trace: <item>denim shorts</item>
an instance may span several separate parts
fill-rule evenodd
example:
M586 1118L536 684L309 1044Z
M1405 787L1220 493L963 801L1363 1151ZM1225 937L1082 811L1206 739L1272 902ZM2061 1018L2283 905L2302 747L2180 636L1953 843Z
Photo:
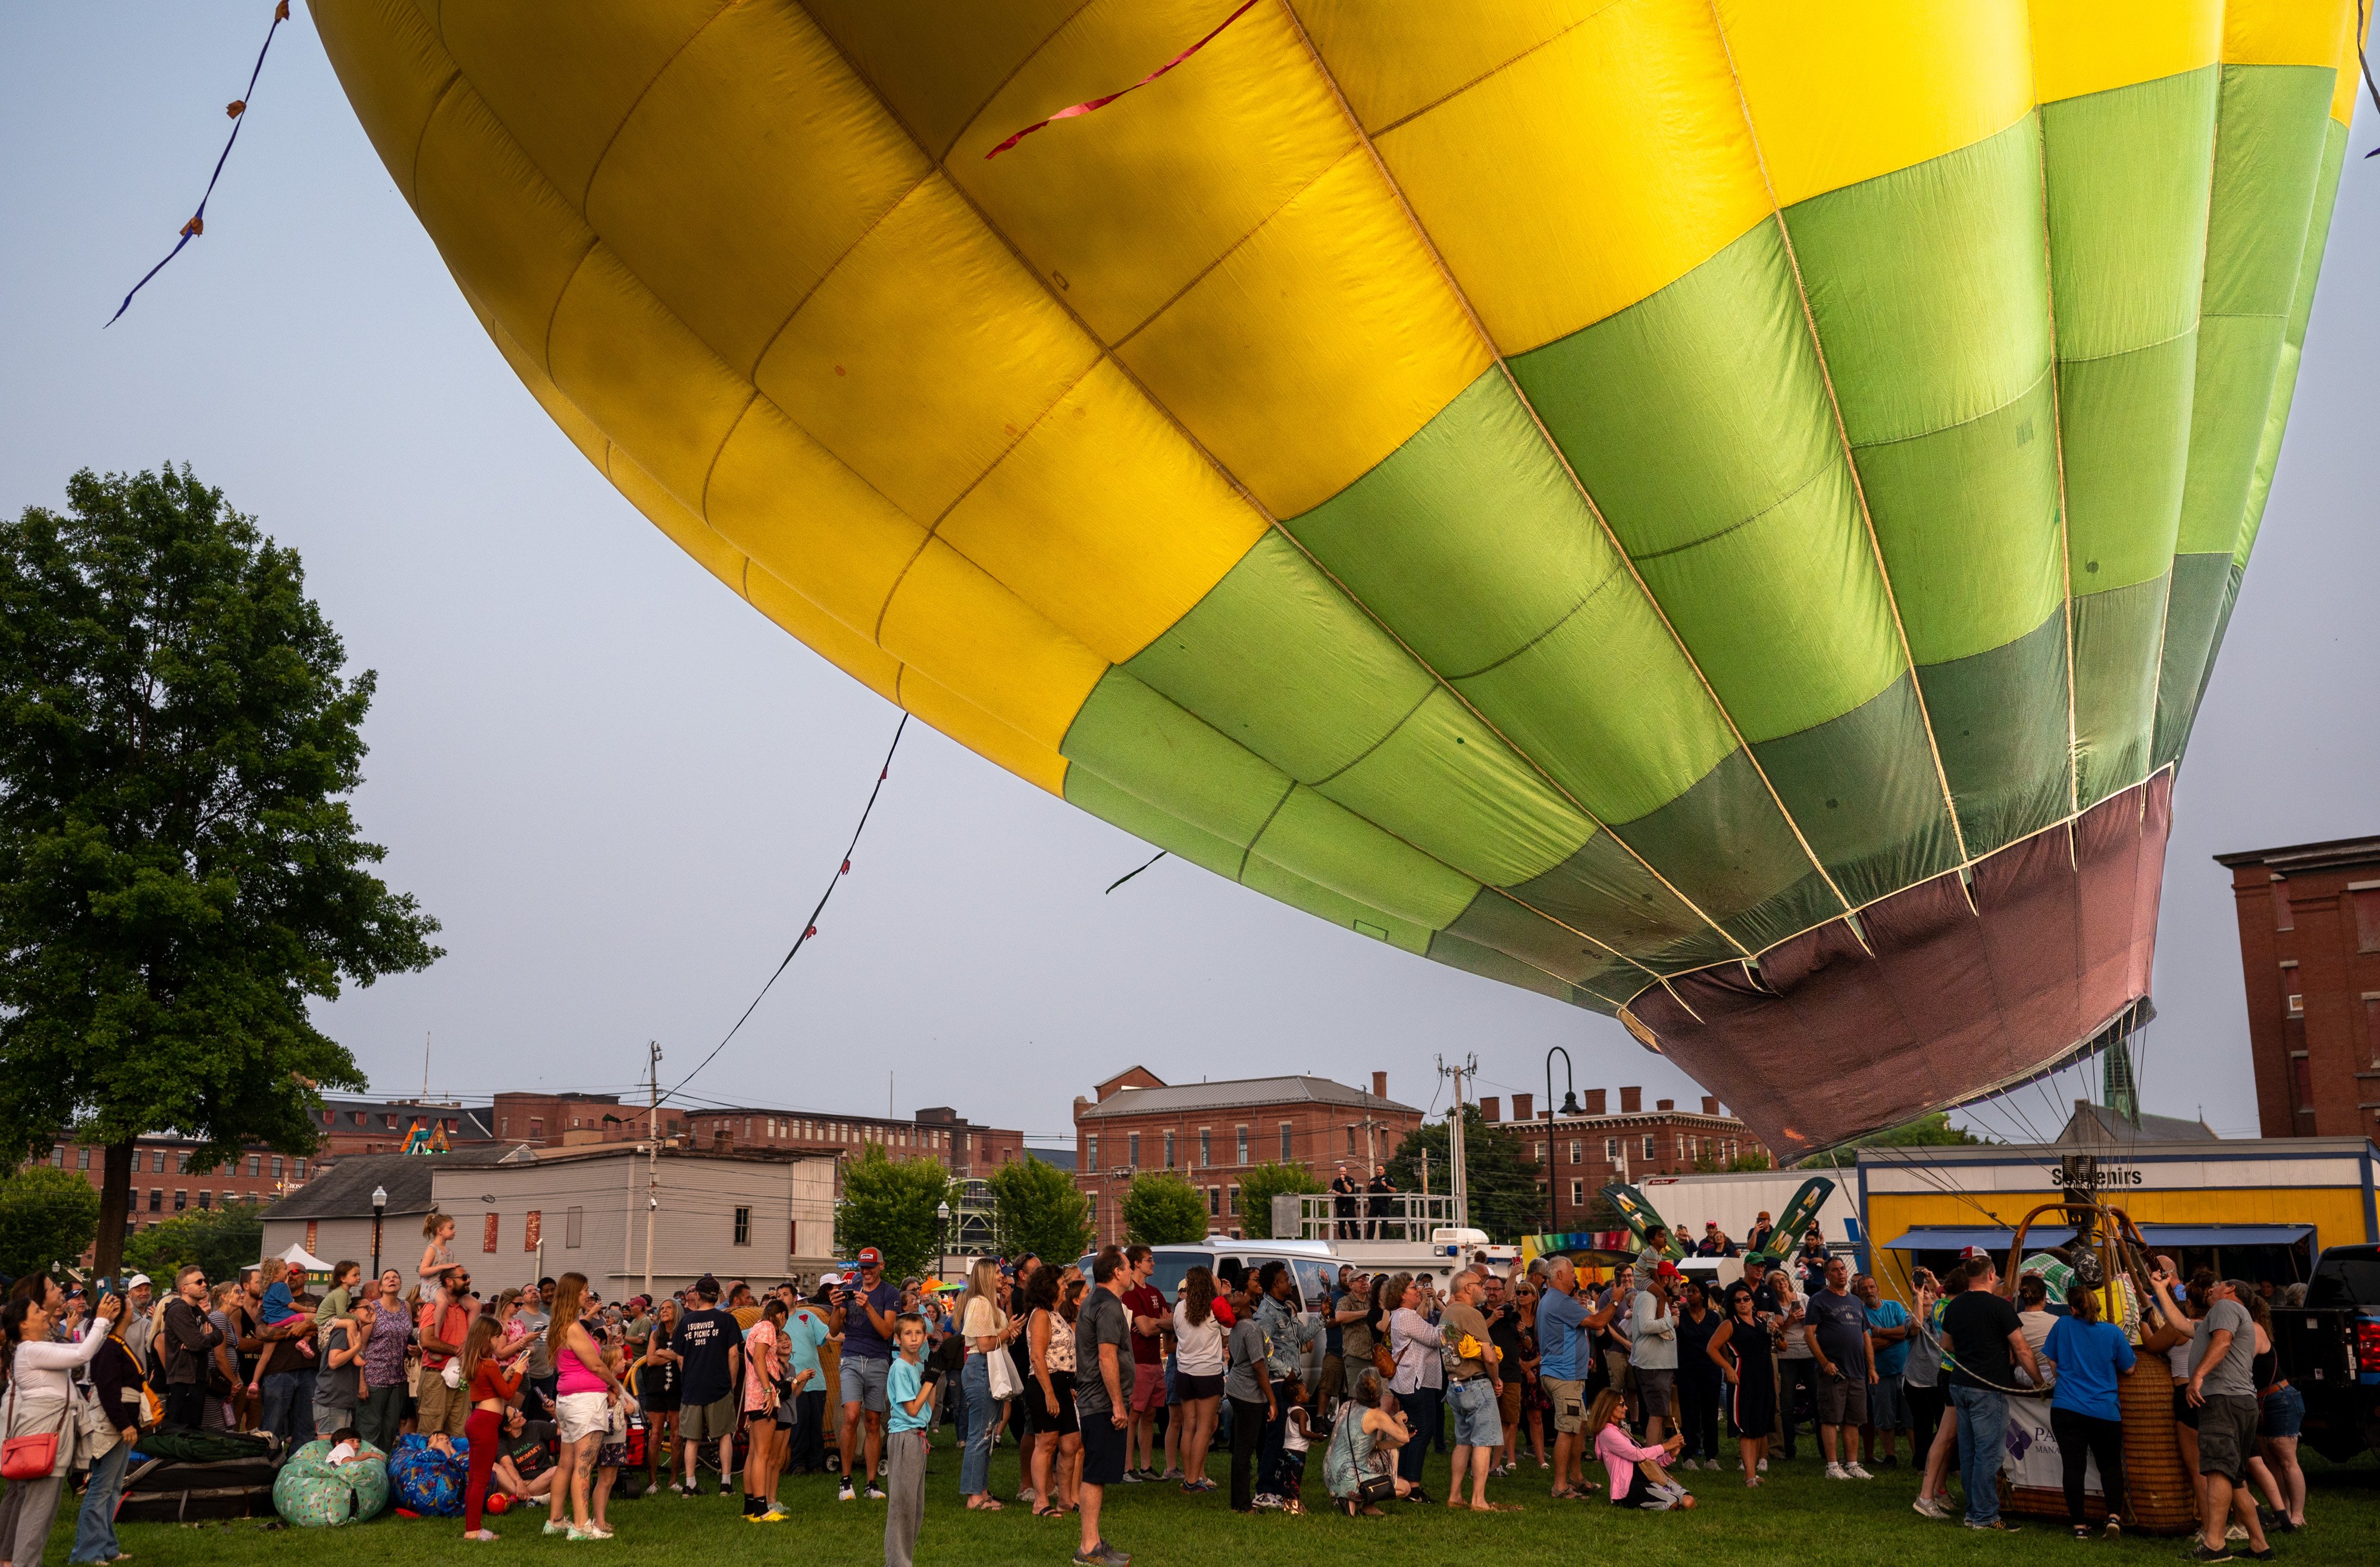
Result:
M1491 1381L1484 1376L1454 1382L1446 1391L1446 1404L1451 1415L1453 1429L1451 1439L1454 1445L1493 1449L1501 1445L1503 1433L1497 1398Z
M844 1404L860 1404L865 1410L881 1415L890 1412L886 1387L891 1360L847 1355L840 1360L838 1378L842 1401Z
M2293 1439L2301 1435L2304 1413L2304 1402L2299 1391L2292 1386L2282 1386L2268 1390L2261 1401L2259 1436L2270 1439Z

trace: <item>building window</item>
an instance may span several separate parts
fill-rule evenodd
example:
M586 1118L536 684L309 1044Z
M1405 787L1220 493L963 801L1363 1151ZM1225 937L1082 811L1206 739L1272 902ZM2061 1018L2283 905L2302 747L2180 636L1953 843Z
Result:
M1176 1134L1170 1130L1163 1134L1164 1168L1170 1171L1176 1167Z
M1280 1162L1286 1164L1293 1161L1293 1123L1285 1121L1279 1124L1280 1149Z
M1245 1125L1236 1127L1237 1164L1244 1166L1249 1163L1249 1129ZM1232 1210L1236 1213L1236 1206Z
M1351 1124L1345 1127L1345 1151L1352 1156L1356 1150L1356 1127Z
M2380 952L2380 883L2360 883L2350 886L2354 912L2359 953Z
M1220 1188L1209 1186L1206 1192L1208 1211L1210 1218L1220 1216Z
M303 1158L298 1158L295 1160L294 1172L294 1178L301 1182L306 1179L307 1172L307 1160Z
M186 1211L188 1208L188 1191L184 1189L176 1189L174 1196L174 1211L177 1213Z
M1573 1139L1568 1144L1568 1161L1573 1165L1577 1165L1583 1162L1583 1140Z
M256 1178L261 1174L261 1156L251 1154L248 1160L248 1175L251 1178Z
M153 1213L162 1211L164 1195L162 1189L151 1188L148 1194L148 1210Z
M530 1117L529 1122L529 1136L533 1139L542 1138L543 1134L543 1121L541 1117Z
M1617 1136L1607 1137L1604 1157L1607 1162L1617 1162L1620 1157L1620 1140Z
M1648 1134L1644 1137L1644 1157L1648 1160L1656 1158L1656 1136Z
M210 1210L212 1206L212 1193L205 1189L200 1189L198 1193L198 1206L200 1210Z
M1127 1135L1127 1168L1136 1170L1140 1167L1140 1136L1136 1131Z
M1574 1208L1583 1205L1585 1201L1585 1184L1583 1180L1573 1179L1570 1183L1570 1202Z
M1088 1135L1086 1139L1086 1170L1089 1172L1097 1172L1099 1168L1099 1137L1096 1135Z
M1198 1130L1198 1163L1201 1168L1211 1167L1211 1129L1203 1127Z
M750 1243L751 1209L747 1207L738 1207L734 1209L733 1244L738 1246L748 1246Z
M1227 1211L1235 1218L1240 1212L1240 1187L1235 1184L1229 1186L1227 1192Z
M158 1149L152 1152L152 1171L155 1173L165 1172L166 1163L165 1150Z
M580 1207L570 1207L565 1211L565 1245L566 1248L577 1248L582 1245L583 1233L584 1209Z
M78 1168L82 1171L88 1172L91 1167L91 1148L86 1146L78 1148Z
M1538 1141L1532 1144L1532 1157L1535 1161L1541 1165L1547 1161L1548 1145L1543 1141Z

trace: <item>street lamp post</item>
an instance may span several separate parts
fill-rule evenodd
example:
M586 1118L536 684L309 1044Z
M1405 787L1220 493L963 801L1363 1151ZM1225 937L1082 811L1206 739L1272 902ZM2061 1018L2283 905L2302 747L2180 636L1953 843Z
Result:
M371 1202L373 1217L372 1273L376 1289L381 1268L382 1223L388 1195L383 1186L376 1185L371 1195Z
M945 1275L945 1265L949 1244L949 1227L952 1215L950 1205L944 1199L937 1208L938 1230L937 1282L943 1282Z
M1545 1167L1548 1196L1548 1233L1556 1231L1554 1157L1555 1145L1554 1129L1555 1111L1551 1084L1551 1065L1554 1055L1560 1054L1565 1069L1565 1093L1560 1108L1561 1115L1577 1115L1579 1111L1574 1087L1574 1077L1572 1061L1565 1048L1557 1045L1548 1049L1545 1064L1546 1078L1545 1112L1548 1124L1547 1155Z

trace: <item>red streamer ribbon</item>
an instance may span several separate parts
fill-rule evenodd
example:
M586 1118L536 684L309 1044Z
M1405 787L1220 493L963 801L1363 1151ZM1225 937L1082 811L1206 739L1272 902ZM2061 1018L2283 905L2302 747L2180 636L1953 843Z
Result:
M1160 79L1192 57L1257 4L1259 0L1247 0L1210 31L1140 79L1114 92L1065 107L1043 119L1023 128L984 154L987 161L1016 146L1025 138L1060 120L1082 116L1110 104L1123 96Z

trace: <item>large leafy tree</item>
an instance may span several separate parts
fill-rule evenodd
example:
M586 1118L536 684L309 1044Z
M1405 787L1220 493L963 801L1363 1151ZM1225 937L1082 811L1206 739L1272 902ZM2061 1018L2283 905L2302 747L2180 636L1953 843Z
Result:
M1069 1173L1029 1155L1002 1166L987 1179L994 1205L995 1226L1003 1253L1014 1257L1030 1253L1062 1265L1082 1256L1092 1235L1087 1197L1077 1190Z
M1135 1244L1155 1245L1191 1244L1204 1239L1210 1226L1205 1197L1180 1175L1157 1171L1135 1175L1125 1187L1120 1202L1127 1240Z
M835 1238L840 1255L850 1258L862 1247L873 1245L882 1254L885 1271L894 1278L928 1274L940 1252L941 1231L938 1209L957 1196L957 1188L945 1167L929 1156L896 1160L888 1156L884 1145L870 1143L860 1159L846 1164L843 1172L843 1195L835 1215Z
M211 1170L256 1142L295 1156L313 1153L319 1089L367 1086L351 1054L311 1023L309 1003L434 961L436 922L372 873L384 850L360 838L346 798L359 784L372 673L346 674L344 647L305 587L300 562L188 471L73 477L63 513L36 506L0 525L0 1160L17 1162L67 1133L106 1148L96 1262L109 1272L120 1262L136 1136L170 1129L199 1140L192 1166Z
M262 1238L261 1207L254 1202L233 1202L217 1209L182 1214L144 1230L125 1244L124 1259L128 1268L147 1273L159 1286L160 1294L183 1266L199 1266L212 1283L237 1278L239 1269L254 1263L261 1254Z
M1513 1244L1524 1234L1545 1229L1546 1196L1538 1182L1541 1169L1524 1155L1519 1140L1510 1133L1485 1120L1475 1105L1463 1105L1466 1184L1470 1221L1498 1244ZM1428 1156L1430 1191L1439 1194L1451 1192L1449 1125L1443 1119L1424 1124L1406 1136L1389 1162L1390 1178L1402 1192L1420 1192L1423 1153Z
M1243 1234L1250 1238L1272 1238L1272 1199L1276 1195L1321 1193L1327 1188L1303 1162L1260 1164L1245 1171L1240 1179L1240 1200Z
M74 1264L92 1243L100 1217L100 1198L87 1179L78 1173L36 1163L0 1180L0 1270L13 1277L61 1264Z
M1952 1124L1948 1111L1936 1111L1912 1121L1826 1150L1798 1161L1795 1168L1855 1168L1858 1151L1863 1148L1884 1147L1975 1146L1986 1140L1963 1128Z

